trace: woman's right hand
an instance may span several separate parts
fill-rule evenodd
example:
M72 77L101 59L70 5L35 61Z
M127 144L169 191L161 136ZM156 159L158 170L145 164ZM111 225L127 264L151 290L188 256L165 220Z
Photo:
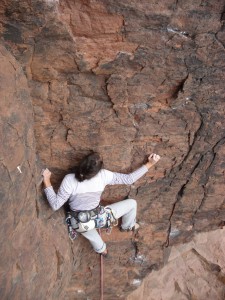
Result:
M45 187L47 187L51 186L51 180L50 182L51 174L52 174L47 168L43 170L42 171L43 180Z

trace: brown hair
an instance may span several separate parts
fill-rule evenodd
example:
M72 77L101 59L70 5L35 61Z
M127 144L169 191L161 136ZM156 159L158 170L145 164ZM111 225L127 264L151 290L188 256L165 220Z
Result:
M103 165L103 161L101 159L99 154L95 152L86 156L81 162L77 168L75 174L76 179L80 182L81 182L87 179L90 179L96 175L101 169Z

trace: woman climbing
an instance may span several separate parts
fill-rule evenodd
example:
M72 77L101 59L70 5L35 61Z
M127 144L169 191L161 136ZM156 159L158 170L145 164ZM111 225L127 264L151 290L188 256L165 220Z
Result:
M53 210L58 210L68 199L72 215L76 216L81 212L86 212L93 217L98 215L100 199L106 185L111 185L122 184L131 185L146 173L153 165L159 161L160 157L159 155L153 153L148 158L148 162L130 174L125 174L113 172L102 168L103 166L103 162L98 153L92 153L84 158L76 169L75 174L69 174L64 177L57 194L55 193L51 184L51 173L47 168L42 172L45 189L44 190L49 203ZM122 217L121 231L129 231L139 229L139 224L136 223L136 218L137 204L135 199L127 199L107 206L107 207L114 211L114 215L117 219ZM95 228L80 233L89 240L96 252L105 256L107 255L106 245Z

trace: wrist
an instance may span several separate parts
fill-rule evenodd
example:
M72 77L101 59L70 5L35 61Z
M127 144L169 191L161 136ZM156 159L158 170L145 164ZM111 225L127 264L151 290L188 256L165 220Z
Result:
M46 188L51 186L51 182L50 179L44 179L43 183L44 181L44 185Z
M144 165L149 169L154 165L150 162L148 162Z

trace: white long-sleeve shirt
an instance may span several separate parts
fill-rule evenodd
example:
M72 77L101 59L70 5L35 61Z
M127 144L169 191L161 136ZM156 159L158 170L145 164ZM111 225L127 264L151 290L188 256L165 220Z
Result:
M52 186L44 189L45 193L49 203L53 210L58 210L68 199L69 201L70 209L74 211L86 210L90 210L95 208L99 205L100 199L106 185L124 184L128 185L132 184L145 174L149 169L144 165L130 174L125 174L113 172L103 169L99 171L97 175L90 179L80 182L76 179L75 174L69 174L65 176L61 184L57 194L55 192Z

